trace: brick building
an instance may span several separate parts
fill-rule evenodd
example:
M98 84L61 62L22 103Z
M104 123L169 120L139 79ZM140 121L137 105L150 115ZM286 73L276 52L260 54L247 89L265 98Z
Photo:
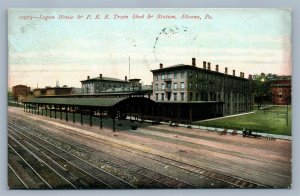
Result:
M283 105L290 104L291 98L291 76L279 76L275 79L277 80L272 81L271 87L272 97L272 104L277 105Z
M229 115L249 111L253 106L253 100L251 84L251 75L249 75L249 79L244 78L244 73L240 71L240 77L236 76L234 69L231 76L228 73L228 67L225 68L225 73L221 73L219 70L219 65L216 65L214 71L210 62L203 62L203 67L201 68L196 66L196 59L192 58L192 65L180 64L163 68L163 64L160 64L160 69L152 70L153 76L153 95L152 99L157 102L166 103L170 102L179 103L209 103L214 107L213 111L221 112L224 115ZM213 106L212 102L219 105L217 106ZM222 106L220 108L220 102Z
M28 87L25 85L17 85L12 87L13 95L13 100L16 101L22 101L20 102L26 101L30 94L30 87Z
M85 94L95 94L99 93L104 92L109 89L112 90L119 88L125 89L125 88L129 87L129 81L127 81L127 77L125 75L125 80L121 80L116 78L107 77L103 77L102 74L99 74L99 77L91 78L89 77L91 76L87 76L87 79L81 81L82 87L82 93Z

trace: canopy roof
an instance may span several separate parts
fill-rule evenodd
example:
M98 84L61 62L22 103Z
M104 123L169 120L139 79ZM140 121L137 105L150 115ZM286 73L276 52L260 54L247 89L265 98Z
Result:
M53 97L49 98L34 98L30 100L25 102L26 103L31 103L50 104L65 105L84 106L88 106L107 107L111 107L128 98L126 97L121 97L97 98L89 98L71 97L67 97L61 98L63 97L55 98L57 97Z

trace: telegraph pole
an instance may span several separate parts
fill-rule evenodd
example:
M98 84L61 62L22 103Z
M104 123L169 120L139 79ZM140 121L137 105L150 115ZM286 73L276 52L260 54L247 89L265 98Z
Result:
M130 55L129 57L129 80L130 78Z

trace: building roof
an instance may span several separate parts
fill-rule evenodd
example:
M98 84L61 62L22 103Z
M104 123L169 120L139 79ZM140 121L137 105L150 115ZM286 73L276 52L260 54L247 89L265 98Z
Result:
M17 86L13 86L12 89L21 88L25 88L29 89L31 88L25 85L15 85Z
M62 105L87 106L106 107L111 107L124 100L128 98L125 97L119 97L99 98L89 98L69 97L70 98L63 97L65 98L59 97L60 98L54 97L50 97L52 98L34 98L27 101L24 103L28 103L53 104Z
M74 88L75 87L47 87L45 88L37 88L32 90L35 91L40 91L38 90L43 91L54 89L70 89L70 90Z
M80 82L95 81L110 81L119 82L128 83L128 81L122 80L117 78L107 77L101 77L100 79L100 75L99 77L97 77L85 80L80 81Z
M229 77L233 77L234 78L248 80L247 78L239 77L238 75L234 76L229 74L227 74L220 72L215 71L211 69L210 70L195 66L184 64L179 64L171 66L170 66L159 69L151 70L151 72L156 73L157 73L169 70L186 69L200 70L204 72L208 72L211 73L225 76Z

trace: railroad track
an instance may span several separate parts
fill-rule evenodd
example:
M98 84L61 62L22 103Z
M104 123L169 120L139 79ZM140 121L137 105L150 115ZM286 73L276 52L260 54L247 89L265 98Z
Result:
M139 150L139 153L137 149L130 149L130 151L125 149L119 144L120 145L119 149L121 149L127 153L132 153L132 150L136 151L140 155L159 162L163 165L171 165L180 169L186 170L186 171L195 175L206 177L227 184L227 187L249 188L267 188L267 186L266 186L249 181L235 177L234 177L227 175L214 171L206 170L202 168L193 166L194 165L189 165L190 169L186 169L186 165L188 165L188 164L168 159L164 157L159 157L159 155L151 156L153 157L146 156L144 152L140 151ZM104 141L100 143L103 144Z
M106 160L105 161L110 165L112 165L119 168L119 167L124 168L142 176L145 178L149 178L143 183L145 184L141 184L140 188L150 188L154 186L156 187L154 188L195 188L195 187L191 185L170 177L154 171L148 168L143 167L137 164L134 164L129 162L124 159L119 158L111 156L104 152L100 152L97 156L102 155L100 161ZM39 139L40 139L39 143L49 142L37 136L32 134L33 133L27 133L29 134L33 137L35 141ZM31 138L23 133L21 133L16 130L14 130L24 137ZM71 144L60 140L60 142L65 143L74 147L75 146ZM86 150L87 149L80 148L81 152ZM147 185L150 181L151 186L147 186ZM89 151L90 154L93 151ZM57 137L56 140L58 140ZM158 183L153 183L156 182Z
M52 179L58 176L63 179L74 188L127 188L136 188L136 187L121 179L105 171L90 164L79 157L70 154L64 150L52 145L47 144L46 146L39 143L31 139L23 137L25 135L19 135L15 130L13 133L10 127L9 134L9 143L14 143L14 145L19 144L19 150L22 151L21 147L27 151L28 153L33 155L35 159L51 168L52 172L48 170L44 176L48 177L48 181L53 181L57 183L58 179ZM61 187L55 183L52 187L56 188ZM84 182L89 182L89 184L85 186ZM30 165L34 165L34 161L32 161ZM94 179L86 179L87 176ZM57 175L50 175L54 172ZM43 168L44 172L47 168ZM77 173L79 169L81 172ZM65 171L62 170L66 167ZM14 134L14 137L11 135ZM57 166L60 165L60 168ZM52 166L56 166L55 168Z
M52 187L47 182L32 165L25 160L15 149L15 148L8 144L8 148L9 156L8 163L9 167L14 173L17 177L24 185L27 188L51 189Z

